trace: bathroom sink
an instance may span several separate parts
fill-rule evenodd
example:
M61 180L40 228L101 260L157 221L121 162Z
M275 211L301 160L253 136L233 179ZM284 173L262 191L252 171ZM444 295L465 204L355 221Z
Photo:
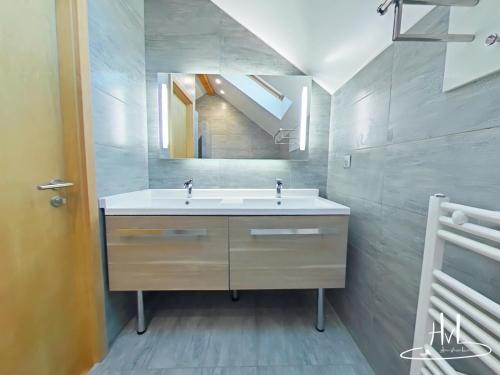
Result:
M276 191L272 189L192 189L192 197L187 197L186 190L180 189L149 189L111 196L100 199L100 207L104 209L106 215L203 215L210 216L221 215L228 216L263 215L267 216L278 215L349 215L351 210L347 207L320 197L317 189L284 189L281 199L276 197Z
M218 198L159 198L155 198L151 200L151 206L154 208L187 208L185 209L194 208L214 208L219 206L223 200Z
M317 197L313 198L296 198L289 197L280 199L276 198L248 198L242 200L243 207L250 208L275 209L294 208L307 208L318 207L320 203Z

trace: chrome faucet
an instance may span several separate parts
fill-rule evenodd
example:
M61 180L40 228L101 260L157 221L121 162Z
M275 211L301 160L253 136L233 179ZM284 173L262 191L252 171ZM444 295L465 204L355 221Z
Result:
M276 179L276 198L281 199L282 196L283 182L281 179Z
M192 196L193 183L193 179L191 178L184 182L184 188L187 189L187 198L191 198Z

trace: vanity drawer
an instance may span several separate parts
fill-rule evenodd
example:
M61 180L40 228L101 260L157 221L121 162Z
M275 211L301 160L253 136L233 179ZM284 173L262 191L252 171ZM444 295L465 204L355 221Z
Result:
M321 288L345 288L346 253L348 216L282 216L280 217L229 217L230 276L230 288L235 290L242 289L298 289Z
M228 290L228 224L227 217L152 216L106 216L106 223L109 282L111 291L144 290Z

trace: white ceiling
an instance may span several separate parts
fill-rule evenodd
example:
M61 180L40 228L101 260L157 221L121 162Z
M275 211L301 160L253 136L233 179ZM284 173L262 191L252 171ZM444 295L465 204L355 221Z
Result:
M392 11L382 18L376 12L376 8L383 0L211 0L219 7L305 73L312 76L321 85L332 94L391 43L392 25ZM403 29L406 30L424 16L432 8L420 6L405 6Z

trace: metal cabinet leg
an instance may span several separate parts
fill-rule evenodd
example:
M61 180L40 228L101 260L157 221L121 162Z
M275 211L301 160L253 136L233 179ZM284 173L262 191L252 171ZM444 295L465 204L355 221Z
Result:
M323 288L319 288L317 292L317 313L316 330L320 332L324 332L325 328L325 321L324 306L324 302L325 292Z
M238 301L240 299L239 292L236 290L231 290L231 297L232 301Z
M144 307L143 292L141 291L137 291L137 334L141 335L145 333L146 331L145 316L144 311Z

